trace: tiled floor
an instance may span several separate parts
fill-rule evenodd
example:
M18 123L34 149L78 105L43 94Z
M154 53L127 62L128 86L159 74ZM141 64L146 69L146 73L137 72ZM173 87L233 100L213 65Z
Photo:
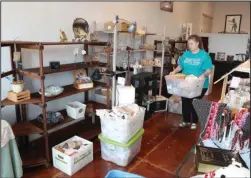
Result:
M104 161L101 157L99 141L95 140L94 142L96 150L97 150L94 155L94 161L76 173L71 177L104 177L109 171L113 169L117 169L127 171L147 177L165 177L169 178L175 177L175 173L176 169L184 158L188 152L196 142L199 134L199 130L192 131L188 128L180 129L176 126L182 121L182 116L174 114L168 113L158 113L151 118L145 122L144 126L145 132L143 137L141 151L137 157L126 167L120 167L112 163ZM47 168L43 168L35 168L25 172L24 177L51 177L55 178L64 177L70 177L62 172L52 167ZM220 91L221 86L214 86L214 93L206 98L210 100L219 101L221 89Z

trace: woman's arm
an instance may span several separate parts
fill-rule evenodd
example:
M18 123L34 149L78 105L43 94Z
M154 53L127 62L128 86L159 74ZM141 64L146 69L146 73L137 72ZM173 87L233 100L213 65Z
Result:
M207 69L209 70L207 70L198 78L203 79L204 79L211 74L211 70Z
M171 73L170 71L170 75L173 75L181 71L182 69L180 65L178 65Z
M204 79L210 75L212 71L212 67L213 67L211 58L207 53L205 61L204 60L203 65L202 68L206 71L198 78L203 79Z

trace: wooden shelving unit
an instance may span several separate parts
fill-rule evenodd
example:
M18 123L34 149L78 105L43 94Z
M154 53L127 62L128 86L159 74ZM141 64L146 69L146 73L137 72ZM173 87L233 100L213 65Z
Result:
M110 57L111 49L109 42L97 42L99 41L92 42L88 41L80 42L68 42L64 43L56 42L42 42L20 41L1 41L1 47L8 46L10 47L11 59L11 65L12 69L9 71L1 74L1 79L9 75L13 75L14 80L23 79L23 76L35 79L40 80L41 90L41 95L37 92L31 94L31 99L22 102L16 103L7 99L7 98L1 101L1 107L12 105L15 105L17 122L12 127L14 134L22 139L26 145L25 149L20 147L20 151L24 167L31 167L41 165L48 165L51 160L50 153L51 148L49 145L48 135L61 129L67 127L67 124L72 123L74 124L82 121L85 119L78 119L76 120L67 116L66 110L59 111L64 116L63 120L56 124L47 124L46 112L47 102L74 95L79 93L86 92L102 87L110 88L110 80L108 76L106 76L106 83L98 82L94 81L94 87L92 88L79 90L73 87L73 84L63 86L64 90L63 93L55 97L48 98L44 96L45 84L44 85L45 75L76 70L79 69L86 69L88 74L88 68L103 67L110 69L111 63ZM102 46L106 47L107 59L107 63L90 64L84 63L62 64L58 70L51 70L47 67L43 67L43 55L44 47L51 45L83 45L83 49L88 53L88 46ZM13 59L13 55L14 49L20 53L22 48L39 50L39 67L27 69L17 68ZM28 120L26 113L26 104L34 104L40 106L42 110L43 122L41 123L36 120ZM40 150L28 149L27 145L28 141L28 134L39 134L43 135L44 149ZM107 92L107 103L106 105L94 102L88 100L88 94L86 94L84 103L90 103L93 105L93 109L110 108L109 98L111 93ZM90 134L93 136L98 134L96 130Z

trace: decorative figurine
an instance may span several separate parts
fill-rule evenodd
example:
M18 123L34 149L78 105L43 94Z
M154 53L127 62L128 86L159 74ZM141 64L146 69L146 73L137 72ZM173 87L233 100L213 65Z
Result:
M60 29L60 42L67 42L68 40L68 39L65 32Z

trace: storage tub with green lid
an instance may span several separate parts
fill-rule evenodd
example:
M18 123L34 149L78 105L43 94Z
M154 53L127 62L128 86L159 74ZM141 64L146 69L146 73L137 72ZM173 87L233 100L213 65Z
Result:
M142 137L144 132L144 129L139 129L141 130L137 132L134 137L133 137L125 144L119 143L102 137L102 134L99 134L98 138L100 139L101 143L101 155L104 160L112 162L120 166L126 166L134 159L136 155L140 152L141 146Z

